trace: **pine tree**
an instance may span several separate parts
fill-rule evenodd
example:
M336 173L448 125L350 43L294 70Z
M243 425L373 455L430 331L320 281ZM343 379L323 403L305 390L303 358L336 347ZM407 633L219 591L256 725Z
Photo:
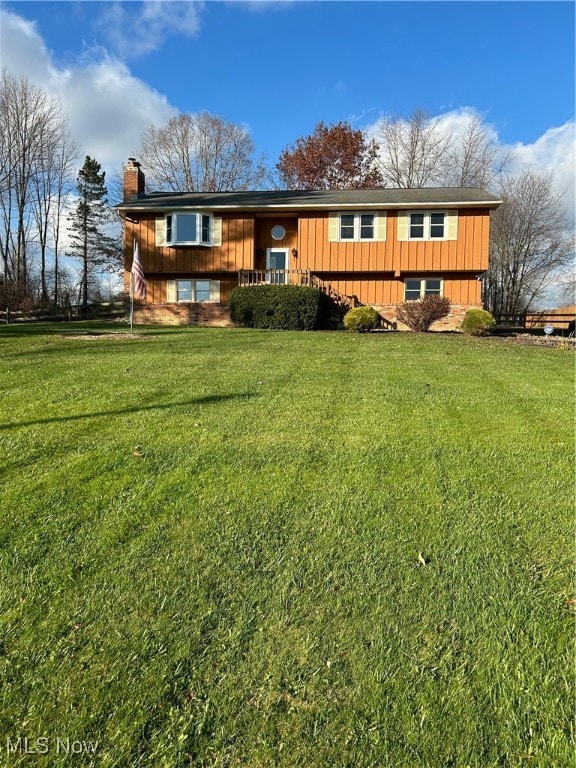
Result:
M101 165L93 158L86 156L85 161L78 174L76 183L79 200L77 206L70 216L70 239L71 249L67 255L81 260L82 274L80 304L82 309L82 316L86 315L89 293L89 281L95 269L108 270L117 268L120 264L121 252L119 239L108 234L103 230L113 222L112 213L108 205L105 172L101 172Z

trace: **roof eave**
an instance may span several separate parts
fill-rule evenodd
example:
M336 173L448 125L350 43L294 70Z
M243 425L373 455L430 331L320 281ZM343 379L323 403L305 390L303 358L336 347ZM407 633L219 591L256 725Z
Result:
M232 205L228 204L212 205L188 204L173 200L161 205L148 205L128 202L116 206L120 213L135 212L156 212L184 210L246 211L256 212L275 211L289 211L300 210L304 211L321 210L344 210L391 209L400 210L430 208L440 209L449 208L472 208L483 207L494 209L502 204L503 200L457 201L416 202L362 203L341 203L295 204L283 203L263 205Z

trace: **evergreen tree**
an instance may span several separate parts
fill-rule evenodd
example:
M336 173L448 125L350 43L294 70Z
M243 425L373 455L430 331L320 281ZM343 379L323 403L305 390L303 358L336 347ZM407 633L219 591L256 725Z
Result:
M106 233L105 228L113 223L113 215L108 205L105 172L101 172L101 165L94 159L86 155L85 161L78 174L76 183L79 200L76 207L70 216L70 239L71 249L66 255L81 259L82 274L80 302L83 316L87 310L90 279L96 269L109 270L119 268L121 253L119 238Z

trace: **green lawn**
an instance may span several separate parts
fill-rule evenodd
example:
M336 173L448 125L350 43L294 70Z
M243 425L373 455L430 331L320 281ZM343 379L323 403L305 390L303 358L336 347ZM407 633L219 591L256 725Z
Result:
M136 337L73 338L88 325L0 327L0 764L10 766L180 767L479 768L526 766L561 768L574 765L574 688L572 586L574 487L574 359L571 352L454 335L307 333L149 327Z

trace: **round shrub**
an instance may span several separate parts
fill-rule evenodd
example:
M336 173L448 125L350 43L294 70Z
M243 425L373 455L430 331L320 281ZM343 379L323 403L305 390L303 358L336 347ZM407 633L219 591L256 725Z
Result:
M347 329L354 331L363 332L372 330L377 325L379 317L378 313L373 307L367 306L359 306L348 311L344 317L344 323Z
M466 314L461 324L461 330L466 333L471 335L478 336L488 334L495 324L495 319L491 313L482 309L469 309Z

